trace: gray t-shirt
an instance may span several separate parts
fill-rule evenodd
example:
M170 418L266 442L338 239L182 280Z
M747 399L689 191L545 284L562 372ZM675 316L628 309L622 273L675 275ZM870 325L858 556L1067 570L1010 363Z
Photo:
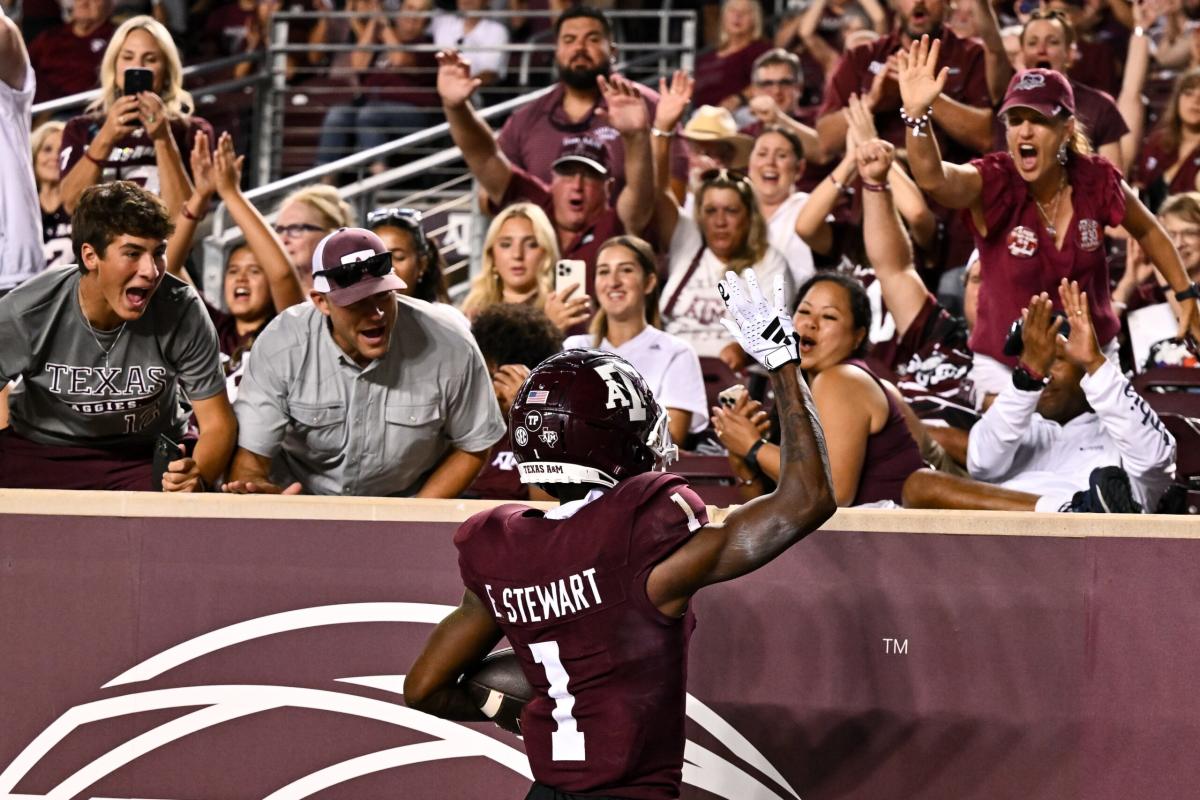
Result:
M248 356L235 407L239 425L239 447L272 459L272 480L281 486L298 480L310 494L370 496L409 495L419 490L425 479L452 447L469 452L485 451L507 432L482 356L467 332L422 301L398 296L399 310L387 355L361 368L335 344L326 319L312 304L295 305L279 314L259 336Z
M77 300L81 273L76 265L49 268L0 299L0 383L20 377L9 398L11 422L16 433L41 444L96 447L149 444L162 432L177 439L184 433L187 417L179 386L193 399L204 399L225 391L215 330L194 288L166 274L142 317L115 331L90 333Z

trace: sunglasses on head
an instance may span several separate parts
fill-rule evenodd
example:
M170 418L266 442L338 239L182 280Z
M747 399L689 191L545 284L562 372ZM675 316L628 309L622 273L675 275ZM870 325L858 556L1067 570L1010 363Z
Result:
M407 227L420 227L423 221L423 215L421 211L411 208L380 208L367 213L367 225L371 228L389 223L398 223Z
M344 264L327 269L315 271L313 277L324 277L341 288L346 288L357 283L367 276L383 277L392 271L391 253L384 252L350 264Z
M722 183L745 184L749 185L750 181L747 175L738 170L723 167L721 168L713 168L705 171L700 174L700 180L704 183Z

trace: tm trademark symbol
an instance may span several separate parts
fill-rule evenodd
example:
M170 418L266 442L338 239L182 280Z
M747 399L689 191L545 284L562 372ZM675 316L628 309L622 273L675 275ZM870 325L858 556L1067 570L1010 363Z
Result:
M882 639L884 646L884 650L885 654L896 655L908 655L908 640L885 637Z

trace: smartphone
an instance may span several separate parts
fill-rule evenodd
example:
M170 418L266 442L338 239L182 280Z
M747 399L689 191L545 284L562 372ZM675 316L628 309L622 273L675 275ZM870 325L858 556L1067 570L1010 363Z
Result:
M157 439L154 450L152 466L152 482L151 491L162 491L162 480L170 462L182 458L182 451L179 444L164 434L160 434Z
M740 398L746 391L746 387L741 384L736 384L723 389L718 394L718 401L723 407L730 408L734 407Z
M153 91L153 73L151 70L142 68L129 68L124 71L123 84L123 93L126 95L133 95L143 92L148 92Z
M583 260L571 259L558 260L556 265L554 291L560 295L572 285L584 287L586 278L586 264Z

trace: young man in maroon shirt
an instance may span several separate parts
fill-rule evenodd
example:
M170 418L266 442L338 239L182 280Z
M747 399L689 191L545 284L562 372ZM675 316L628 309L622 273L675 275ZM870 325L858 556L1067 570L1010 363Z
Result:
M114 28L110 21L111 7L109 0L74 0L70 21L42 32L30 44L29 53L37 78L35 104L94 89L98 84L98 70L105 50L114 32Z
M609 199L615 167L610 160L611 151L597 138L586 133L567 137L552 151L551 177L548 183L511 162L499 147L489 127L473 110L468 97L479 87L479 78L470 78L469 65L457 52L439 52L438 89L454 143L461 148L465 162L481 185L494 209L523 199L543 207L554 226L562 258L578 258L587 262L587 293L592 293L595 251L607 238L627 232L641 234L650 221L654 207L649 118L646 106L634 85L620 76L599 79L607 107L607 122L618 132L623 145L626 182L612 208Z

